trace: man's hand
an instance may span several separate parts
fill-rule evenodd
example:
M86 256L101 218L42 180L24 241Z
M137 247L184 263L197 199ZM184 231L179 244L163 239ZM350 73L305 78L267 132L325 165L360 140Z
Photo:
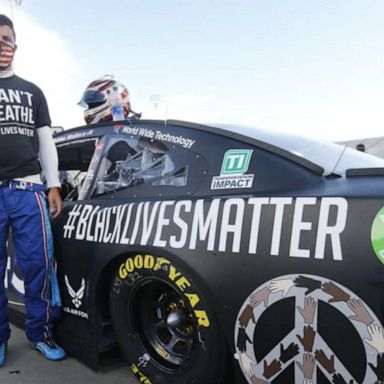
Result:
M304 327L303 334L303 338L299 335L296 336L304 347L305 352L312 352L312 350L316 333L312 327L308 325Z
M377 350L378 353L383 355L384 357L384 331L382 327L375 323L368 326L368 332L371 339L366 339L366 338L363 340ZM384 359L382 359L383 361L382 367L384 368ZM383 378L384 376L384 369L383 371Z
M315 356L316 360L318 360L321 365L326 369L329 374L331 374L335 373L335 366L334 361L335 357L333 354L329 359L326 355L323 350L319 350L318 348L315 352Z
M374 321L373 319L364 305L364 303L359 299L351 298L347 303L348 307L354 312L354 316L349 316L350 319L362 322L363 323L367 325L365 326L370 326Z
M350 298L350 296L335 284L331 281L327 282L324 282L322 286L322 290L326 293L332 296L332 298L328 300L328 303L331 303L343 301L347 303Z
M268 304L268 299L271 292L269 288L267 287L265 287L260 290L254 293L250 296L250 304L252 307L256 307L260 304L263 303L266 308Z
M306 276L299 275L299 276L295 278L294 283L296 287L302 288L306 288L305 296L312 292L316 290L321 288L321 281L306 277Z
M61 214L63 205L59 190L57 187L51 187L48 192L48 196L49 210L51 218L54 219L58 217Z
M312 355L311 353L305 353L303 356L303 363L299 362L301 361L296 361L296 363L299 368L302 372L304 376L304 378L308 380L312 380L314 368L315 368L315 359Z
M317 301L310 296L306 296L304 300L304 308L297 306L297 308L299 312L302 316L306 324L313 324L313 322L317 306Z
M239 322L241 327L245 328L247 327L250 320L252 320L255 325L255 319L252 306L248 304L242 313L239 317Z

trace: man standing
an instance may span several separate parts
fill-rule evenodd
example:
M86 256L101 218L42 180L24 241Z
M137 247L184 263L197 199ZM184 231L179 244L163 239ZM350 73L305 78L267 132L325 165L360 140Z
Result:
M4 285L4 278L7 262L7 251L6 244L10 226L12 231L17 263L24 276L26 315L25 329L27 337L34 347L50 360L58 360L65 357L65 351L51 339L52 305L60 302L56 277L54 272L52 252L52 237L43 184L40 174L42 168L48 189L49 212L53 218L58 216L62 209L62 202L58 188L60 184L58 178L58 159L50 128L51 121L45 97L41 90L35 85L15 75L12 64L16 48L16 37L12 21L6 16L0 14L0 366L4 364L5 355L10 332L7 314L7 301Z

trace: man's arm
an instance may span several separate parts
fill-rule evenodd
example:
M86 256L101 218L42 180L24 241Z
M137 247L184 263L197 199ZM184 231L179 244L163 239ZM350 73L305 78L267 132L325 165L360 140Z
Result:
M48 192L48 196L49 210L52 218L55 218L59 216L62 210L62 200L59 192L60 184L58 176L58 157L56 147L53 140L50 127L46 126L37 129L37 131L39 146L40 164L47 182Z

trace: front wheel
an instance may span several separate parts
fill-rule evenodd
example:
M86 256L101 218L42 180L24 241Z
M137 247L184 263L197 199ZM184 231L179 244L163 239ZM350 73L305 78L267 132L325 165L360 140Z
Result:
M191 277L186 275L181 269L168 259L139 254L128 258L120 264L113 277L110 294L110 308L112 321L119 344L127 361L131 364L131 370L143 384L219 384L222 380L222 375L225 368L225 343L214 315L202 293Z

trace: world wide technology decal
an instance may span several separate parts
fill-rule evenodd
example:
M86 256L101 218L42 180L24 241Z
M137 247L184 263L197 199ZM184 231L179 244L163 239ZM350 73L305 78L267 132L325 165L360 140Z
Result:
M382 325L368 305L352 292L342 285L320 276L303 274L296 274L277 277L263 284L254 290L245 300L237 316L234 337L236 352L235 356L248 383L255 384L269 384L293 364L294 370L294 383L315 384L319 381L317 367L329 382L336 384L358 383L365 384L382 383L384 379L384 331ZM365 357L361 363L363 365L360 378L353 377L352 368L344 365L342 356L338 356L326 342L319 321L332 321L320 316L319 311L320 304L330 306L341 314L342 321L353 327L363 347ZM263 315L270 311L273 305L282 301L294 299L294 327L261 359L256 341L255 333ZM342 342L343 329L338 329L339 342ZM356 353L351 349L350 354Z
M161 130L155 130L143 127L129 126L124 126L121 132L125 134L136 135L141 136L150 139L157 140L165 142L182 146L184 148L189 149L195 144L196 140L179 135L175 135L169 132L159 131Z

